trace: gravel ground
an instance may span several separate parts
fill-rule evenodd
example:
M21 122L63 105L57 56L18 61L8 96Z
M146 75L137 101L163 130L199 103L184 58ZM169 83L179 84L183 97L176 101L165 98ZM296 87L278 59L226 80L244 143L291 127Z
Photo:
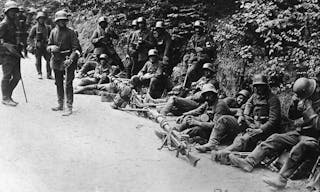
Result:
M107 103L101 103L99 97L95 96L75 95L74 108L74 114L69 117L62 117L60 112L53 112L49 109L56 104L55 86L53 80L38 80L36 75L33 57L22 60L22 72L29 102L25 104L21 84L19 84L14 93L14 99L20 102L19 106L15 108L0 105L1 132L0 137L0 191L11 192L112 192L187 192L191 191L204 192L251 192L274 191L264 184L261 179L265 175L275 174L264 170L258 170L251 173L245 173L235 168L211 162L208 156L202 155L197 167L192 167L182 158L176 158L174 153L165 149L161 151L157 150L162 142L153 134L153 129L159 125L149 120L137 117L135 115L111 109ZM287 190L282 190L290 192L303 191L303 185L299 182L290 182Z

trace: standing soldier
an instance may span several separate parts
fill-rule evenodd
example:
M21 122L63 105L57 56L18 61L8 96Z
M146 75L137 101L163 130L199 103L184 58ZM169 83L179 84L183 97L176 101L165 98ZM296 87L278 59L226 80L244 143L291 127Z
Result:
M164 60L162 61L164 62L168 62L170 57L170 51L172 39L171 41L171 35L165 30L164 23L163 21L157 21L155 27L154 36L156 40L156 49L158 50L160 59Z
M29 35L28 40L29 45L33 46L35 50L36 62L36 67L38 74L38 78L42 80L42 66L41 61L42 57L44 57L46 61L47 77L47 79L52 79L51 73L50 60L50 55L47 51L47 47L49 34L50 30L48 25L47 27L45 24L46 15L42 12L39 12L36 17L37 23L35 26L33 26L31 30Z
M51 31L50 36L48 42L48 46L47 50L52 54L50 63L54 71L55 78L55 82L57 89L58 103L57 107L52 108L53 111L62 111L64 108L64 100L66 99L67 108L62 116L68 116L72 114L73 96L73 80L75 75L74 73L76 68L77 60L80 56L81 48L78 40L76 36L75 32L67 27L68 17L67 12L63 11L58 11L55 15L55 19L56 27ZM65 88L64 85L64 78L65 80ZM65 92L66 94L66 98L65 97Z
M131 40L133 37L134 32L137 30L138 30L137 19L134 19L132 22L127 41L126 53L126 57L127 63L126 68L127 78L131 78L131 70L133 65L133 61L138 59L133 58L136 57L136 54L132 54L129 49Z
M4 12L5 16L4 20L0 24L0 42L1 46L0 55L0 63L2 64L3 76L1 85L2 95L2 104L10 106L17 106L17 102L13 101L12 96L13 91L16 86L21 78L20 65L21 53L17 50L21 42L18 42L19 38L17 38L17 27L15 21L17 18L17 12L19 11L17 3L13 1L7 1L4 6Z
M101 54L106 54L113 59L113 60L118 66L121 71L124 71L124 66L121 60L113 46L112 39L119 39L119 36L109 27L108 26L107 18L105 17L100 17L98 20L98 26L96 30L93 33L92 38L91 36L91 41L95 48L94 51L98 59Z
M42 11L46 16L45 23L48 27L49 25L51 30L52 29L55 27L55 23L53 21L50 16L50 10L49 9L45 7L45 8L42 9Z
M190 88L192 82L197 81L201 76L201 70L204 63L214 63L214 62L216 58L216 46L213 41L213 38L209 35L205 34L203 23L200 21L195 21L194 25L195 33L190 39L186 48L190 51L192 55L190 59L190 61L195 60L189 68L187 72L187 75L186 80L184 86L186 88Z
M156 44L155 39L152 33L147 27L145 18L141 17L140 16L137 20L137 21L139 28L139 29L134 32L130 41L129 45L129 49L130 55L135 55L131 72L131 76L138 74L138 73L142 68L148 59L148 51L151 49L155 48Z

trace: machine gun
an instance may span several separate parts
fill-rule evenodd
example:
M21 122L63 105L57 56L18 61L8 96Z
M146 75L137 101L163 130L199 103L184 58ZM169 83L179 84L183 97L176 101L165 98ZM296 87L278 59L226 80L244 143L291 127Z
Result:
M180 154L181 155L185 156L191 164L195 167L200 159L200 158L193 156L190 152L190 147L188 141L182 137L179 133L172 128L167 121L164 116L160 115L157 111L149 110L150 115L156 120L156 122L160 123L160 126L162 129L166 134L165 138L162 145L159 149L160 151L164 146L168 146L169 149L173 149L177 151L175 156L178 158Z

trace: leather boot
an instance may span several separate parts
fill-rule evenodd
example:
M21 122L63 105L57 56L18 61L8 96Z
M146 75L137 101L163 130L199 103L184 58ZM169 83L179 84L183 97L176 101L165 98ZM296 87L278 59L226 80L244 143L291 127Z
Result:
M63 104L59 102L58 106L51 108L53 112L54 111L62 111L64 107L63 108Z
M244 159L237 156L233 154L230 154L229 157L230 161L232 165L238 167L247 172L252 172L252 171L254 167L254 166L249 163L247 159Z
M197 146L194 148L199 151L197 152L204 153L209 152L207 151L217 150L217 143L210 141L209 142L203 145Z
M62 115L63 116L70 116L72 113L72 108L69 107L67 108L66 109Z
M282 175L277 175L276 177L268 178L263 178L263 180L265 183L269 185L280 189L280 188L284 188L285 187L287 183L287 179L281 176Z
M13 107L16 107L18 105L16 103L9 99L5 99L7 100L2 100L2 104Z

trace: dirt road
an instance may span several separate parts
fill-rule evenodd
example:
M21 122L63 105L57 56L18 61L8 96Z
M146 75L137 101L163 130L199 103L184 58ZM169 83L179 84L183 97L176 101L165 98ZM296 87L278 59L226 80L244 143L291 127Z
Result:
M0 105L0 191L9 192L151 192L187 192L191 191L204 192L254 192L271 191L262 181L261 176L270 175L274 173L259 170L249 174L234 168L220 165L212 162L203 155L196 168L192 167L182 159L177 159L174 152L170 152L165 149L161 151L156 150L162 142L153 134L153 128L159 125L148 120L123 112L112 110L107 103L101 103L99 97L93 96L76 95L74 103L74 114L69 117L62 117L61 113L53 112L49 109L56 104L54 80L38 80L35 71L34 58L22 60L22 71L28 96L29 102L25 104L21 84L19 84L14 94L14 99L20 102L19 107L13 108ZM288 191L303 191L295 187L297 183L290 182Z

